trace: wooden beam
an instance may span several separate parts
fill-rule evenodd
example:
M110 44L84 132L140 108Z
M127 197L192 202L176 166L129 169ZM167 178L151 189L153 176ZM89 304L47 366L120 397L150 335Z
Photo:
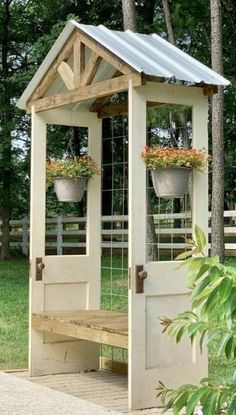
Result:
M45 93L48 88L57 76L57 70L62 61L66 61L69 57L72 52L73 46L76 39L77 35L74 31L68 40L65 44L61 51L57 56L53 63L44 76L42 80L31 96L29 100L29 101L36 100L42 97Z
M102 107L107 103L108 103L111 98L114 95L112 94L110 95L98 98L93 103L89 108L90 112L98 112L98 110ZM120 71L116 71L112 78L117 78L115 77L121 76L121 72Z
M109 63L122 73L124 74L128 74L131 72L138 74L137 73L134 69L114 54L101 45L93 39L87 35L85 35L82 31L78 30L79 34L78 35L79 39L94 52L98 55L100 56Z
M98 118L106 118L114 116L123 115L127 114L128 112L128 101L125 102L112 104L110 104L100 108L98 111L97 116L98 114ZM156 102L152 102L148 101L147 104L147 106L148 108L155 107L163 105L165 105L164 103Z
M90 85L96 73L102 59L102 58L95 53L93 52L91 52L91 54L84 70L83 76L81 80L80 86Z
M72 90L59 94L53 96L45 97L35 101L31 101L27 106L28 112L31 112L31 108L34 104L35 112L38 112L52 109L57 108L78 102L80 102L95 98L113 94L117 92L123 91L128 89L128 84L130 79L132 79L133 85L135 87L141 86L142 83L141 76L132 73L128 75L123 75L119 77L103 81L97 82L91 85L76 88Z
M79 86L81 81L82 75L84 71L85 65L85 45L84 45L77 36L76 42L75 40L73 51L74 63L74 72L75 84L75 88Z
M70 90L74 88L74 74L72 70L68 64L64 61L62 61L58 67L57 70L61 78L68 90Z
M210 86L205 86L203 89L203 94L206 96L210 96L218 93L218 86L216 85L208 85Z

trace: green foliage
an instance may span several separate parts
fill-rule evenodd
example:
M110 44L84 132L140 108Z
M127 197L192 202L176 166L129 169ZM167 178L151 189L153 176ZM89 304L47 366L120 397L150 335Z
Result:
M49 160L46 165L46 169L47 181L48 186L52 186L54 178L63 177L76 178L80 178L84 177L90 179L100 172L96 162L89 156L84 156L82 157L75 157L72 159L67 158L59 160Z
M191 291L191 309L178 314L175 318L162 317L161 321L167 336L175 339L178 344L185 334L189 337L191 344L198 339L201 352L205 342L209 345L214 344L217 354L235 363L236 357L236 268L221 264L218 257L211 257L205 256L204 251L206 244L206 238L201 229L196 224L195 229L195 240L192 240L192 250L178 257L178 259L188 258L179 266L188 266L188 279L187 284ZM168 388L160 382L157 390L164 407L163 413L169 408L173 408L173 413L177 415L182 408L186 407L186 415L192 415L197 406L201 404L204 415L212 415L224 413L231 415L235 414L236 391L235 378L223 384L217 383L209 379L203 379L199 386L191 385L184 385L176 389ZM189 258L189 253L201 255ZM214 310L214 318L211 317Z

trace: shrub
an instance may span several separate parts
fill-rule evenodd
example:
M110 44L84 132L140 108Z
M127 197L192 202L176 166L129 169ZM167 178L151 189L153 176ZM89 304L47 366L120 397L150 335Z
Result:
M199 344L202 351L204 339L209 344L214 340L218 355L223 355L228 360L236 361L236 268L221 264L218 257L211 257L205 256L203 251L206 244L206 239L200 228L195 226L195 240L189 241L192 245L192 250L177 257L179 259L185 259L183 265L188 267L188 286L191 291L191 309L178 314L175 318L161 317L161 323L164 327L163 331L170 337L175 337L176 342L180 342L183 336L187 334L192 344L198 334ZM163 404L163 412L173 407L173 415L178 414L185 406L187 415L192 415L200 403L203 415L212 415L221 414L236 415L236 386L235 374L230 382L222 384L216 382L208 378L203 379L199 385L184 385L175 389L167 387L160 381L157 390ZM195 257L190 257L194 254L199 254ZM214 319L211 318L214 309Z

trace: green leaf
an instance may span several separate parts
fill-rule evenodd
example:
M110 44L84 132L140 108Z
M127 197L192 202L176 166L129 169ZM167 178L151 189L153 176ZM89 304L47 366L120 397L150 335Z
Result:
M209 395L205 401L202 410L203 408L203 414L206 415L214 415L216 414L217 396L217 392L214 390L212 390Z
M219 286L219 292L220 300L223 302L228 298L231 293L232 288L233 284L232 280L230 278L226 277L225 276Z
M186 406L187 400L190 392L184 391L180 396L173 406L173 415L178 415L182 408Z
M186 415L192 415L201 398L205 392L207 388L206 387L202 387L192 393L189 398L187 403L186 410Z
M193 252L193 250L189 251L187 251L182 253L175 257L175 260L180 260L185 259L191 256L192 256Z
M208 313L210 313L212 311L216 304L218 299L218 287L215 287L211 293L210 294L205 304L204 305L204 311Z
M236 415L236 396L234 396L236 395L232 396L228 407L227 410L227 415Z
M209 284L211 280L209 275L205 277L193 290L191 296L191 300L193 301Z
M197 248L198 247L200 251L202 251L206 245L206 239L204 233L200 227L196 224L195 227L195 236L197 244Z
M217 351L218 355L221 355L222 353L225 349L225 347L227 343L231 337L231 334L229 333L225 333L222 337L218 345Z
M234 353L235 345L234 338L232 334L226 345L225 346L225 355L227 359L230 359Z
M186 330L187 327L186 326L182 326L178 332L176 336L176 343L179 343Z
M208 329L207 329L203 330L203 331L200 338L199 343L201 354L203 351L203 343L206 335L208 331Z

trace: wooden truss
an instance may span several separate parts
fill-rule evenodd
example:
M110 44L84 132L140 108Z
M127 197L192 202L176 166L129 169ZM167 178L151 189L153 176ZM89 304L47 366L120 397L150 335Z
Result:
M130 79L133 87L138 87L146 83L146 81L154 81L163 82L163 78L157 78L144 75L136 71L131 67L93 39L76 28L47 71L40 83L31 96L27 104L27 110L30 114L33 105L35 112L48 110L89 100L95 101L90 106L89 110L97 113L100 118L124 114L128 112L128 103L109 104L110 98L116 93L127 90ZM103 60L107 62L114 68L114 73L111 78L99 81L94 81L95 76ZM49 88L59 75L66 89L66 91L46 96ZM203 93L208 96L216 92L216 88L211 86L204 86L200 85L203 89ZM89 56L86 63L85 54L86 47L89 52ZM161 103L148 103L149 106L157 106Z

